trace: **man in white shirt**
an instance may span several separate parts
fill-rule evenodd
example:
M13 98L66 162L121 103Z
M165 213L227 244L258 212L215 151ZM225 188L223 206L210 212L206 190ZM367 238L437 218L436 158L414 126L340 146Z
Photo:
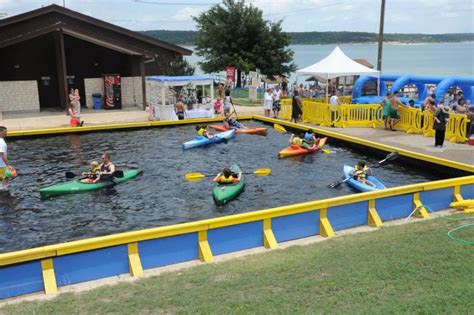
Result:
M7 151L7 145L4 139L6 137L7 133L7 128L3 126L0 126L0 181L2 181L6 179L7 175L6 176L7 171L10 166L8 162Z

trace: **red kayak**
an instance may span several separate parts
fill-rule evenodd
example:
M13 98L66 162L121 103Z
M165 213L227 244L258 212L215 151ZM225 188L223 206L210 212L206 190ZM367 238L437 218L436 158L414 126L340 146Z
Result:
M236 130L237 133L250 134L265 136L267 135L267 128L249 128L245 129L243 128L241 128ZM229 129L224 126L225 125L209 125L209 127L215 130L221 131L225 131Z
M279 152L278 156L280 157L278 158L283 158L293 156L309 154L310 153L319 151L326 142L327 141L327 137L320 139L317 145L314 145L308 149L306 149L297 145L291 145Z

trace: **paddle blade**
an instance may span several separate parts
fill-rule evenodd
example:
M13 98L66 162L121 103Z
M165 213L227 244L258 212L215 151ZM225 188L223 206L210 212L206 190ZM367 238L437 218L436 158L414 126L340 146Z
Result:
M325 154L329 154L333 152L328 149L322 149L322 152Z
M331 188L335 188L341 185L341 184L345 181L341 180L330 184L328 187Z
M186 173L185 176L186 180L191 181L198 181L203 179L207 176L205 174L199 173Z
M282 133L286 133L287 131L284 127L280 125L275 123L274 125L274 129L278 132Z
M266 176L270 175L271 171L271 169L269 168L260 168L262 169L258 169L252 173L255 175L258 176Z
M66 178L70 179L75 177L76 175L74 173L70 172L66 172L65 174Z
M394 160L399 157L400 153L399 155L399 152L394 152L390 153L386 158L386 161L390 161Z
M115 171L113 174L114 177L119 178L123 178L124 176L124 175L123 171Z

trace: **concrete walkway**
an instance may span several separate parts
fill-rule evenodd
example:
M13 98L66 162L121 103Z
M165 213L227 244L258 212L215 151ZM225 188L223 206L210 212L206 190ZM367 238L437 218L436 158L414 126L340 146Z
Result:
M474 147L466 144L459 144L446 141L444 148L434 148L434 138L420 135L414 135L403 132L394 132L381 129L363 128L331 128L316 126L319 128L326 129L331 131L364 139L383 144L397 147L415 152L463 163L474 165ZM0 125L6 126L10 131L65 127L69 127L69 117L63 112L42 112L35 114L27 114L9 115L0 120ZM138 108L128 108L121 110L108 111L102 110L82 110L81 119L85 121L85 125L92 125L148 121L149 117L148 113ZM263 110L262 106L235 106L238 115L263 115Z
M11 131L41 129L64 127L69 127L69 116L66 116L65 112L42 112L31 114L11 114L0 119L0 125L5 126ZM120 110L99 110L81 109L81 120L85 121L85 125L93 125L119 123L136 122L149 121L149 113L143 110L133 107ZM234 106L239 115L262 115L264 110L260 107Z
M370 128L338 128L322 127L318 126L318 128L356 137L383 144L400 148L427 155L467 164L474 165L474 146L446 141L445 140L443 148L434 148L434 137L427 137L417 134L408 134L402 131L394 132L389 130L385 130L381 128L376 129Z

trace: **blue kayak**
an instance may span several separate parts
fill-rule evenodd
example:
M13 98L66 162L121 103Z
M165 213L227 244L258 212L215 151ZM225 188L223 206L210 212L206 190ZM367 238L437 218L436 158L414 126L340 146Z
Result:
M344 174L344 178L346 179L350 177L351 178L345 182L351 187L361 192L375 191L376 190L382 189L386 189L386 186L382 184L379 180L372 176L367 176L367 179L376 185L376 187L375 188L360 182L349 175L352 170L353 172L354 168L353 167L346 165L345 164L343 172Z
M214 135L214 137L210 139L206 137L202 136L198 136L194 139L190 141L183 143L183 149L188 149L196 147L205 146L214 143L219 143L230 139L235 136L236 131L234 130L236 129L230 129L232 130L225 131Z

